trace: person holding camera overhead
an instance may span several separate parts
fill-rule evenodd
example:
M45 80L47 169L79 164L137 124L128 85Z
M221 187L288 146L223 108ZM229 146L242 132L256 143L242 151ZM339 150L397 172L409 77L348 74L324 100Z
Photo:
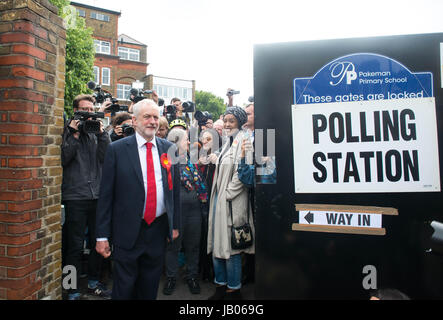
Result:
M95 224L97 200L99 196L99 189L102 173L102 165L104 161L105 152L110 142L109 134L104 131L102 121L96 120L97 114L93 113L95 100L92 95L79 95L73 100L74 119L67 120L63 133L61 149L61 158L63 170L62 193L62 202L65 207L65 220L62 231L64 260L64 265L73 265L80 275L82 253L86 227L88 227L89 237L91 248L95 248ZM110 298L110 292L100 281L102 258L94 249L90 251L88 265L88 293L105 298ZM80 300L79 286L77 281L77 289L69 289L68 294L68 300ZM79 113L83 115L78 119Z
M119 112L115 117L113 121L113 129L110 135L111 141L113 142L120 139L131 135L135 133L135 131L133 127L132 126L132 117L129 113L125 112Z

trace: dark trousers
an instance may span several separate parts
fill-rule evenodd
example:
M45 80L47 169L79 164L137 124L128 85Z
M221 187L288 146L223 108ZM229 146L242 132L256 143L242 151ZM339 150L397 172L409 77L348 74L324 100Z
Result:
M202 275L202 279L205 280L212 281L214 278L213 270L212 255L207 253L207 249L208 227L208 213L202 215L201 233L200 246L200 271Z
M128 300L132 299L145 300L156 300L160 278L162 273L164 262L166 244L168 232L168 223L167 214L165 213L148 226L142 219L138 237L133 248L128 250L120 247L114 244L114 250L113 255L114 259L112 299L117 300Z
M199 255L201 231L201 216L200 209L198 206L197 210L182 210L181 228L179 231L179 237L167 245L165 262L166 266L166 276L176 278L179 270L179 264L178 258L181 247L184 251L186 259L186 279L198 278L199 268Z
M69 200L64 202L65 210L65 220L62 231L62 240L63 246L62 251L64 255L64 265L71 265L75 267L77 272L77 289L70 289L69 293L79 292L79 285L78 281L80 274L86 227L88 227L89 243L91 249L88 261L88 280L100 280L100 274L103 257L96 252L95 248L96 238L95 233L96 225L96 210L97 200Z

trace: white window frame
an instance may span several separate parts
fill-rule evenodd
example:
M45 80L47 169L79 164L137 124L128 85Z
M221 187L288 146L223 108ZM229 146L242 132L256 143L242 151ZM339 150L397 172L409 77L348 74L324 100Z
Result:
M109 54L111 54L111 43L107 41L97 40L99 39L94 39L94 45L96 53ZM107 48L106 50L104 49Z
M77 9L77 11L80 17L86 17L86 13L85 10L81 9Z
M140 61L140 50L124 47L118 47L118 54L121 59L135 61Z
M90 14L90 18L102 21L109 22L110 20L109 16L101 13L95 12L91 12Z
M117 84L117 99L120 100L129 100L129 94L132 86L128 84ZM121 92L120 96L119 93L119 92Z
M100 83L100 68L97 66L93 66L94 80L95 83L98 84Z
M111 69L106 67L103 67L101 71L101 80L102 80L101 84L104 85L110 86L111 80ZM104 73L106 72L104 71L108 71L107 80L109 81L105 82L106 77Z

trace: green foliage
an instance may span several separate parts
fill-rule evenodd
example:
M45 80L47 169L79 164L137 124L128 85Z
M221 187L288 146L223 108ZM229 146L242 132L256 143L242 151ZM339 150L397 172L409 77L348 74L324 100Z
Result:
M87 82L93 79L93 74L94 56L95 52L91 28L86 28L84 19L79 17L75 8L69 5L70 0L50 0L50 2L59 8L59 14L64 20L67 27L66 32L66 58L65 81L65 94L64 98L65 104L65 110L68 116L72 116L72 103L76 95L92 92L86 87Z
M69 114L72 109L72 104L74 99L78 94L91 93L91 91L87 88L86 83L93 79L94 51L95 53L92 35L92 31L90 28L86 29L84 20L80 18L77 21L77 27L67 29L66 44L66 62L65 85L65 111Z
M220 118L218 117L225 112L225 105L223 99L209 92L201 91L196 90L195 94L195 98L196 110L203 111L207 111L211 113L214 121Z
M49 0L50 3L54 5L59 9L59 13L57 14L63 18L64 18L63 13L64 7L65 9L68 5L69 7L70 1L68 0Z

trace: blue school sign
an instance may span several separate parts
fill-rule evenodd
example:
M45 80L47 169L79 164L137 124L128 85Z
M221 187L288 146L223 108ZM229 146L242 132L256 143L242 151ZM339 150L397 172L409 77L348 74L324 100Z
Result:
M311 78L294 78L294 104L305 104L339 102L349 102L375 100L419 98L433 97L432 72L412 72L400 63L388 57L371 53L358 53L341 57L329 63L323 67Z
M433 94L433 77L431 72L412 72L399 62L382 55L367 53L360 53L343 56L325 65L311 78L296 78L294 82L293 131L295 193L367 193L390 192L431 192L440 191L440 181L438 169L438 146L435 101Z

